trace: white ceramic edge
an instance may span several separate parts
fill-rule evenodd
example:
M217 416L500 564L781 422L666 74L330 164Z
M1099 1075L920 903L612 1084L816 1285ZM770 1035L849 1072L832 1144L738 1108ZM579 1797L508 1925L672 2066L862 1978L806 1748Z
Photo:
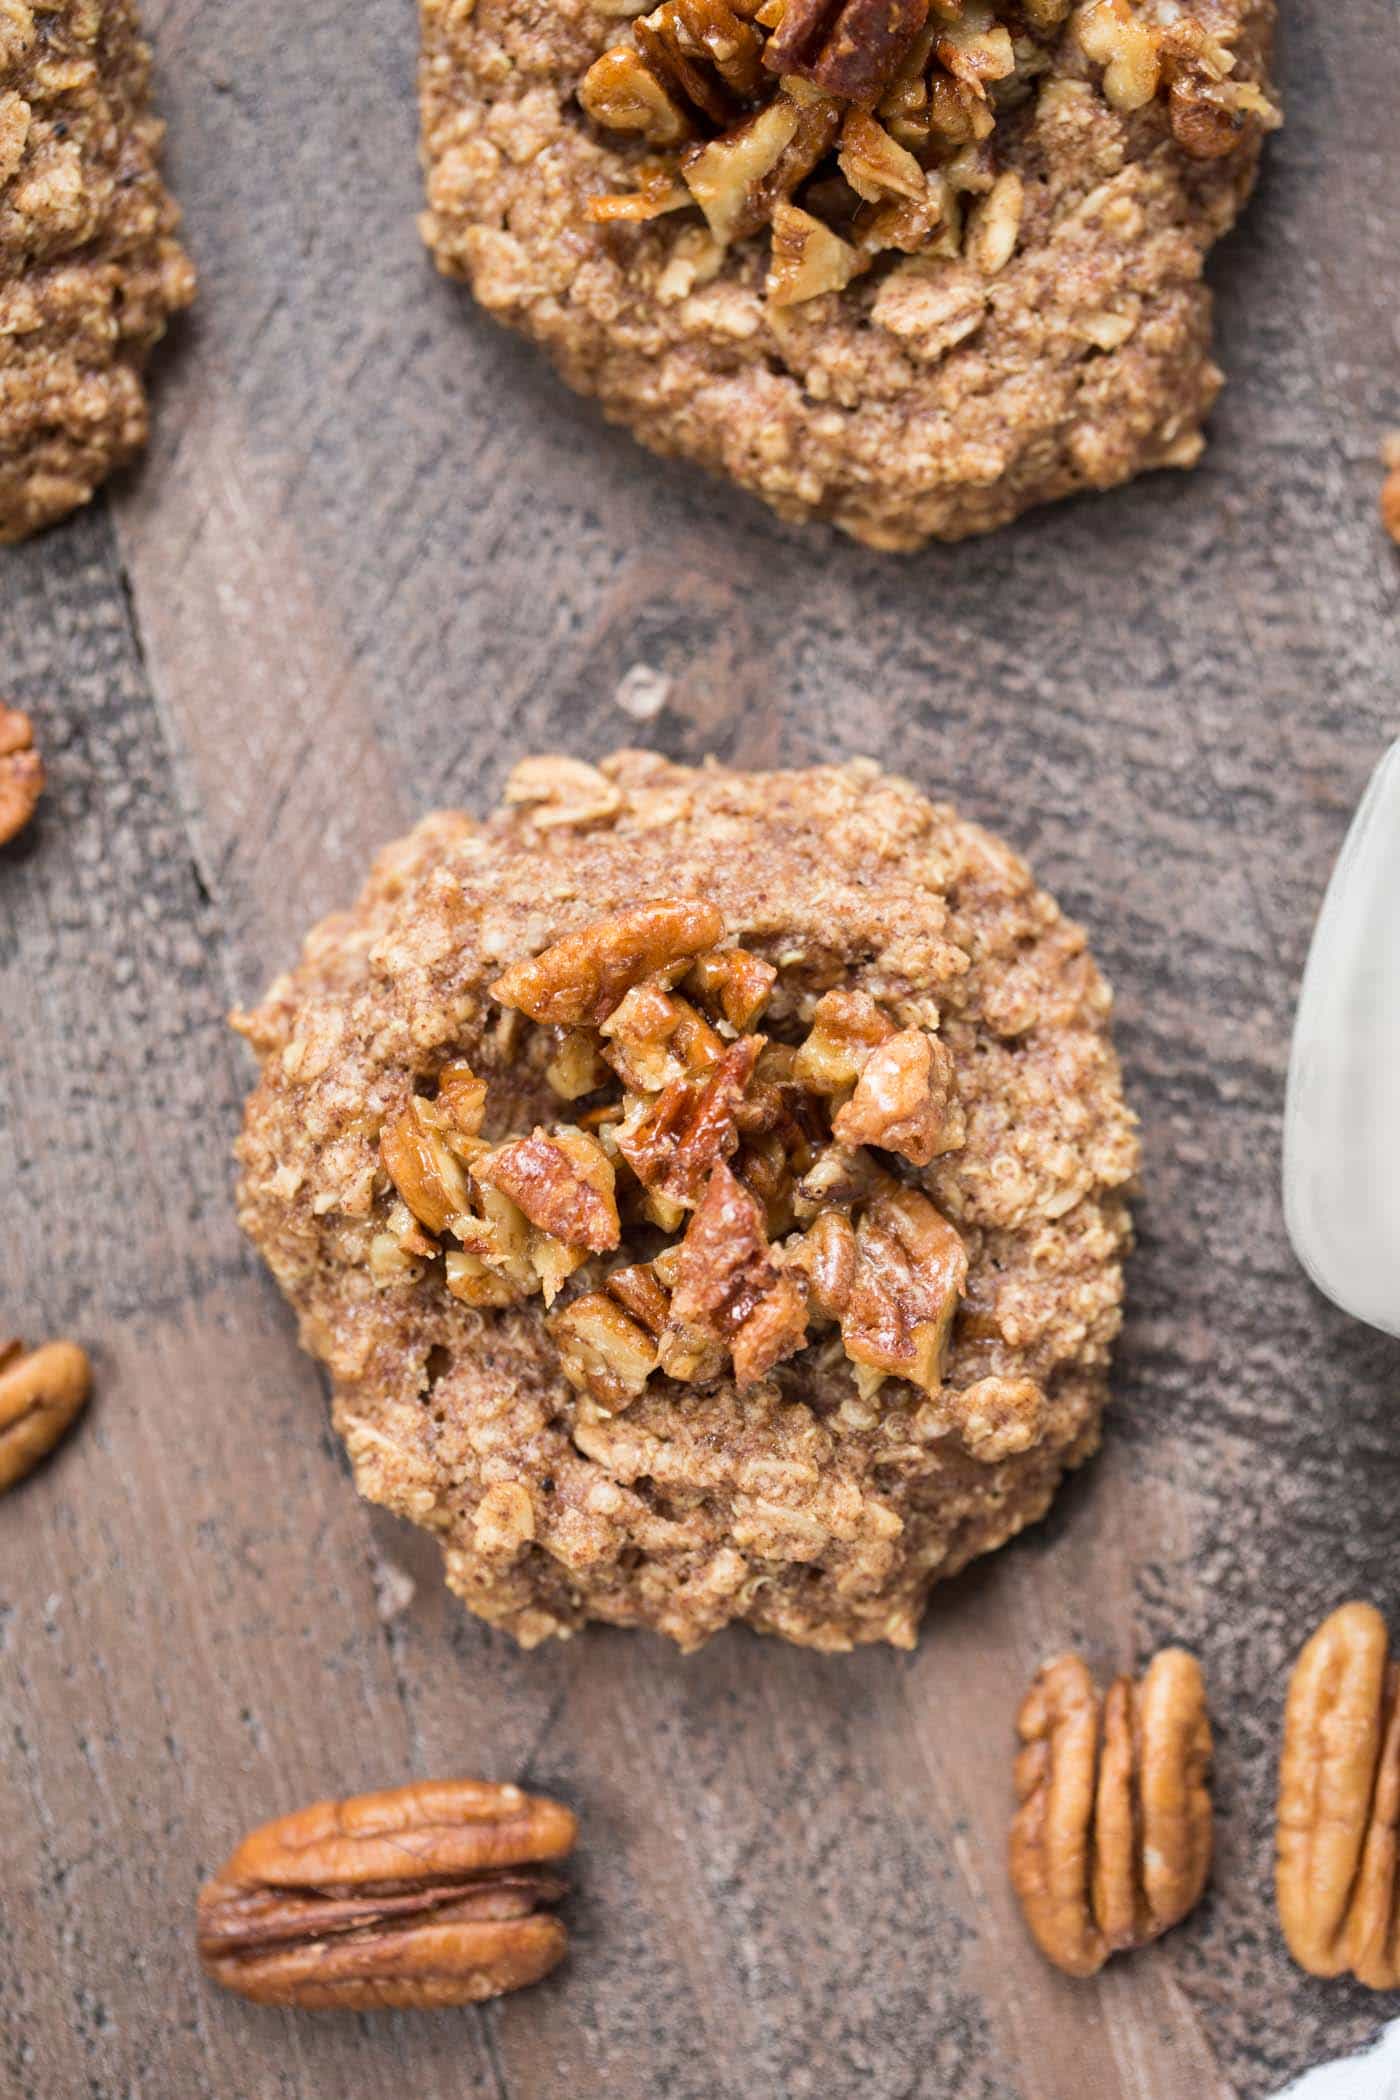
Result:
M1353 862L1358 856L1382 805L1391 772L1400 773L1400 741L1385 753L1373 771L1329 879L1314 931L1299 989L1286 1083L1282 1156L1282 1192L1286 1231L1295 1256L1316 1290L1350 1314L1374 1324L1366 1315L1359 1314L1323 1279L1309 1250L1307 1224L1298 1207L1298 1177L1290 1170L1296 1141L1300 1052L1296 1018L1306 996L1311 978L1322 971L1321 952L1336 915L1342 886Z

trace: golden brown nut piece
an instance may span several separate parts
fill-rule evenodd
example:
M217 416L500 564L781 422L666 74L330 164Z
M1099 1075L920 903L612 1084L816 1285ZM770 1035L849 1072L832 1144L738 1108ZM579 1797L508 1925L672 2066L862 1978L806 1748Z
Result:
M1185 1650L1160 1650L1137 1685L1125 1675L1115 1681L1102 1705L1085 1663L1072 1654L1042 1666L1022 1706L1018 1723L1023 1746L1016 1763L1017 1809L1010 1835L1010 1876L1031 1933L1047 1959L1073 1976L1092 1976L1114 1952L1137 1948L1162 1935L1189 1912L1203 1892L1211 1860L1212 1814L1208 1784L1211 1738L1200 1666Z
M106 475L135 456L147 437L147 408L140 372L172 313L193 299L194 271L173 235L179 216L156 170L163 128L149 112L149 56L130 0L6 0L0 8L0 542L18 540L87 500Z
M563 1958L567 1931L550 1909L567 1886L549 1867L573 1849L577 1821L567 1808L509 1785L459 1780L419 1783L310 1807L268 1823L248 1835L198 1897L197 1943L201 1962L212 1979L256 2002L308 2008L429 2009L480 2001L537 1982Z
M6 844L23 830L33 815L45 784L45 772L40 754L33 746L32 728L27 715L0 702L0 845Z
M26 1353L18 1340L0 1340L0 1493L24 1479L68 1432L87 1401L90 1388L90 1364L84 1351L72 1342L56 1341Z
M1390 1989L1400 1985L1400 1921L1397 1917L1396 1835L1400 1814L1400 1720L1397 1716L1397 1667L1389 1658L1387 1627L1374 1606L1352 1601L1330 1615L1304 1646L1292 1673L1286 1702L1279 1786L1275 1890L1285 1939L1296 1962L1312 1974L1331 1977L1349 1970L1371 1989Z
M1381 447L1381 461L1386 471L1380 494L1379 505L1382 524L1392 540L1400 545L1400 430L1388 433Z

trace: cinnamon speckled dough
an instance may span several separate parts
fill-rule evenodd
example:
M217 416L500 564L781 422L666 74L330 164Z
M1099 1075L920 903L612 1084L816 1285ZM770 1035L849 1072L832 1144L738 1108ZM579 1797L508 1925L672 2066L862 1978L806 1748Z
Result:
M0 542L19 539L84 503L111 470L129 461L146 441L148 423L141 369L171 315L194 296L193 269L173 235L179 215L156 170L163 128L149 110L149 56L131 0L0 0Z
M1026 198L1019 246L1007 267L989 279L964 260L936 261L896 276L882 267L846 289L775 313L764 304L766 236L738 242L709 282L693 281L699 214L685 211L636 228L598 228L583 216L589 196L633 188L638 153L588 124L574 96L586 68L626 27L607 0L421 0L423 132L429 203L423 231L445 273L467 278L482 305L542 343L567 379L650 446L725 472L789 518L825 517L874 547L903 549L990 529L1043 500L1118 483L1149 467L1193 465L1221 376L1210 356L1210 298L1200 279L1205 253L1233 221L1252 183L1259 142L1252 126L1227 158L1193 162L1173 143L1160 99L1127 119L1114 113L1070 36L1063 38L1037 96L996 126L997 161L1023 176ZM1272 0L1203 0L1194 15L1234 50L1238 80L1264 78Z
M241 1135L240 1219L297 1310L303 1343L330 1367L335 1417L362 1492L439 1534L449 1582L475 1611L529 1645L595 1620L656 1628L690 1649L733 1620L819 1648L914 1640L929 1587L1044 1514L1062 1474L1095 1449L1119 1304L1136 1142L1108 1032L1110 998L1083 939L1005 845L868 764L771 775L685 769L634 751L604 762L621 802L613 815L543 826L517 808L480 825L457 813L433 816L380 859L357 906L314 931L300 962L241 1023L263 1064ZM370 1278L368 1247L391 1202L377 1154L382 1123L456 1055L489 1079L501 1129L559 1114L540 1077L546 1034L513 1048L486 988L506 964L611 910L658 895L707 897L804 1001L834 983L869 990L897 1017L938 1011L966 1117L966 1143L914 1177L965 1237L971 1270L945 1376L956 1389L990 1374L1036 1378L1049 1396L1043 1437L1010 1460L975 1463L916 1387L891 1379L863 1404L840 1347L813 1345L750 1390L680 1385L658 1375L626 1413L584 1426L539 1306L481 1313L449 1297L435 1274L381 1288Z

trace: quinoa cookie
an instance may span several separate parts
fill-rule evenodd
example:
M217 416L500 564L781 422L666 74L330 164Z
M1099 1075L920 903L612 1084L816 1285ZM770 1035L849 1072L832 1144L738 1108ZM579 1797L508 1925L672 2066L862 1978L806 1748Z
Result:
M162 128L149 109L149 56L131 0L0 0L0 542L14 542L83 504L110 472L134 458L149 431L141 369L172 314L194 297L194 271L173 235L179 215L156 170Z
M483 306L542 343L567 379L651 447L725 472L789 518L824 517L876 548L902 549L991 529L1040 501L1121 482L1149 467L1193 465L1221 376L1212 361L1204 255L1233 221L1252 183L1262 132L1277 122L1266 79L1272 0L1087 0L667 0L645 16L614 0L421 0L425 235L444 273L468 279Z
M1138 1149L1108 1031L1110 998L1083 939L1005 845L866 762L804 772L744 774L624 751L597 769L566 758L524 761L488 822L440 813L382 855L357 906L314 931L297 968L236 1022L262 1062L240 1137L240 1220L297 1310L302 1341L331 1371L335 1418L363 1493L439 1534L449 1583L477 1613L530 1645L593 1620L655 1628L690 1649L733 1620L826 1650L880 1639L912 1645L929 1588L1045 1513L1061 1476L1097 1446Z

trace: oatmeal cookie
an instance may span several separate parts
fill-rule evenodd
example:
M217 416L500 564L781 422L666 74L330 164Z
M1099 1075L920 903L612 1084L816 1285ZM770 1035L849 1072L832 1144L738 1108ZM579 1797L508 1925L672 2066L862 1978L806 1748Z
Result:
M723 471L789 518L826 517L871 546L898 550L987 530L1041 501L1120 482L1149 467L1192 465L1221 376L1212 362L1204 255L1233 221L1252 183L1261 133L1278 121L1266 83L1272 0L1096 0L663 0L649 15L597 0L421 0L425 237L445 274L466 278L484 307L542 343L569 382L651 447Z
M1045 1513L1061 1476L1095 1449L1119 1304L1136 1141L1108 1031L1110 998L1083 938L1004 844L870 765L751 775L624 751L597 769L565 758L525 761L488 822L440 813L381 857L358 904L313 932L298 967L237 1021L262 1063L240 1138L240 1220L297 1310L302 1341L331 1371L335 1418L363 1493L439 1534L449 1583L477 1613L529 1645L595 1620L655 1628L690 1649L733 1620L833 1651L876 1639L912 1645L929 1588Z
M86 502L107 474L135 457L149 429L141 371L171 314L193 298L194 271L174 236L178 213L156 170L162 128L149 109L149 55L129 0L0 0L0 542L16 541Z

